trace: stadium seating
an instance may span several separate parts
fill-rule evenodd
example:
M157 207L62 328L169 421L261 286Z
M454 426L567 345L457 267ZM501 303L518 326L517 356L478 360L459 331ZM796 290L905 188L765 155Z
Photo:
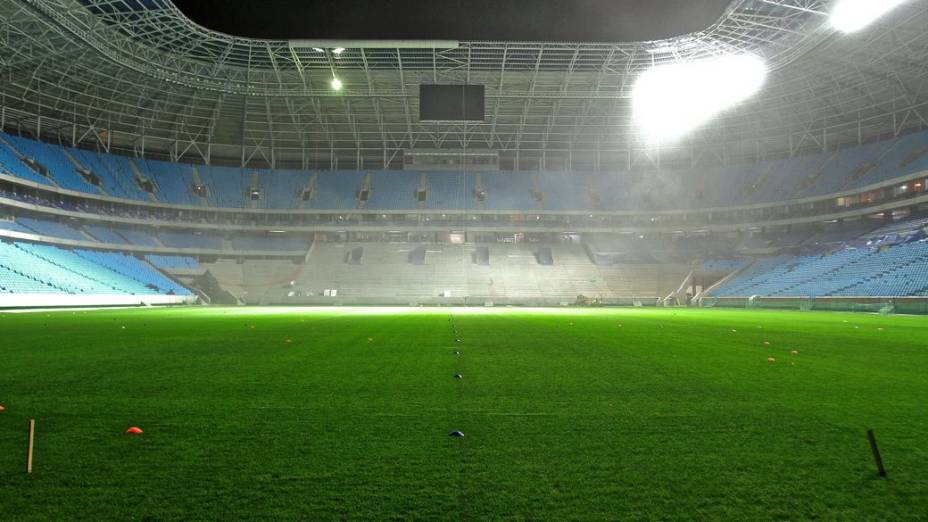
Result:
M460 172L425 173L429 195L424 204L413 197L423 173L415 171L319 171L314 197L306 203L297 197L313 176L312 172L293 170L258 170L233 167L197 165L130 158L58 146L0 133L0 170L38 183L51 183L19 160L20 155L37 159L49 171L50 179L63 188L147 201L152 198L137 185L135 172L155 185L155 199L165 203L242 208L276 208L353 209L362 206L373 209L458 209L483 207L492 210L580 210L677 209L763 203L830 194L928 170L928 131L839 151L832 151L743 165L695 167L683 170L648 170L641 167L630 170L598 173L591 172L505 171L480 173L481 187L488 195L481 205L474 198L475 174ZM100 189L85 181L75 169L78 164L90 170L101 182ZM370 199L365 203L358 202L358 192L367 176L371 181ZM208 192L204 201L192 192L194 183L204 184ZM247 192L256 182L262 196L253 201Z
M140 160L134 160L138 167L157 187L156 197L162 202L166 203L186 205L198 205L199 203L190 189L193 183L192 168L188 165L180 163L172 163L154 160Z
M76 167L64 153L60 147L29 139L10 135L3 135L4 140L23 156L30 158L36 161L48 170L49 174L60 187L73 190L99 194L98 188L84 180L77 172Z
M240 168L216 166L202 166L197 169L202 180L211 188L210 197L215 199L215 206L229 208L246 208L244 202L246 191L250 184L250 172Z
M140 246L145 246L150 247L155 246L159 246L154 235L142 230L123 227L114 227L114 230L125 239L124 243Z
M157 235L165 246L177 248L204 249L222 249L222 239L218 236L213 235L206 233L185 232L173 230L163 230Z
M888 246L855 248L849 247L833 251L795 256L779 256L759 261L735 278L713 291L711 295L719 297L782 296L820 297L825 296L883 297L928 295L928 242L922 240Z
M726 274L734 272L746 266L751 260L744 258L735 258L733 259L712 259L703 261L699 268L700 272L708 274Z
M114 244L128 244L127 240L112 229L106 226L90 224L85 224L83 227L84 231L91 235L100 242Z
M433 209L466 208L474 206L467 203L474 199L472 191L468 189L467 181L472 180L472 176L462 172L438 172L427 174L427 183L429 194L426 204L426 208Z
M41 219L25 217L20 217L16 220L20 225L39 235L60 238L82 241L90 241L91 239L83 235L76 229L62 223Z
M14 232L27 233L34 233L34 231L27 228L23 226L15 221L4 220L0 220L0 230L5 230Z
M303 171L278 169L273 171L261 171L261 186L263 199L258 203L257 208L276 208L283 209L298 208L298 196L303 188L307 187L311 178L311 173Z
M443 298L449 291L452 298L468 299L481 304L486 301L525 300L548 304L576 301L578 295L612 298L654 299L664 297L679 286L690 269L688 265L659 263L600 266L594 265L581 245L549 245L554 265L540 265L537 260L538 246L527 244L499 244L485 250L487 256L482 263L478 247L471 245L426 245L363 243L316 243L305 267L286 261L262 260L246 260L242 263L231 260L201 263L229 291L249 302L274 302L290 290L299 290L320 298L324 289L337 289L341 299L372 303L404 303Z
M96 295L189 295L189 291L164 276L145 262L120 253L106 253L87 250L67 250L53 246L19 242L0 242L0 293L50 293Z
M371 186L372 190L370 198L364 208L381 210L398 209L416 209L417 205L415 194L419 184L420 173L409 171L399 171L397 172L381 172L371 176L372 181Z
M164 276L149 264L145 262L124 254L80 249L73 251L76 255L88 261L95 267L104 267L124 277L126 281L122 284L124 288L131 290L131 293L144 293L153 290L160 293L179 295L187 294L187 290Z
M106 154L99 154L92 151L70 148L68 152L81 166L87 169L100 179L104 191L109 195L117 197L143 200L148 199L146 195L136 183L129 163L129 159L123 156Z
M923 219L906 220L887 224L866 234L865 237L874 238L883 237L893 235L903 235L915 232L928 226L928 218L921 218Z
M306 208L321 209L352 209L358 207L357 195L366 173L354 171L324 171L319 173L315 194L311 200L307 203Z
M45 177L37 173L20 160L18 156L11 148L7 146L6 135L1 133L0 136L5 139L0 140L0 172L21 178L25 180L45 185L51 185L51 182Z
M256 251L286 251L290 252L305 251L308 247L307 241L304 239L288 237L264 236L254 236L240 235L232 238L231 245L233 250Z
M187 256L155 255L149 255L145 257L152 265L158 268L167 270L174 269L195 269L199 268L199 263L195 258Z

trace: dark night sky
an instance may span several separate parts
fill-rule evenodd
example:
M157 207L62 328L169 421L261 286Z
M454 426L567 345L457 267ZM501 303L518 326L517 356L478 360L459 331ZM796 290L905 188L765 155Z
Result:
M730 0L373 0L175 0L176 5L197 23L212 29L241 36L276 39L309 38L417 39L572 41L636 41L660 39L704 29L719 19Z

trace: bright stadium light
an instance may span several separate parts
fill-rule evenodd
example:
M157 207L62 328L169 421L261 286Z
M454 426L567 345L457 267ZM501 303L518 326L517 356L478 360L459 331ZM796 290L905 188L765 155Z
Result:
M336 91L338 91L342 89L343 85L342 81L338 78L336 77L331 80L331 88Z
M908 0L840 0L831 13L830 22L832 27L846 33L852 33L862 29Z
M703 125L722 112L754 95L763 85L767 72L766 63L759 57L752 54L740 54L657 66L645 72L638 78L633 91L633 115L636 126L644 133L648 141L655 144L674 141Z
M332 51L333 54L338 55L342 54L346 49L342 47L336 47L338 48L334 48Z

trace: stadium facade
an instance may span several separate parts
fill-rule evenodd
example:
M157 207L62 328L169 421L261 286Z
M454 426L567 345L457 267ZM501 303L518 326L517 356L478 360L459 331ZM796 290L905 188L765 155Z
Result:
M928 33L928 5L908 1L860 33L844 34L828 21L835 2L823 0L734 0L718 23L701 32L658 42L270 41L227 36L195 25L168 1L5 0L0 5L4 52L0 115L0 305L169 303L202 301L259 304L656 304L694 302L729 305L892 307L921 312L928 295L928 251L923 217L928 203ZM764 58L767 83L754 95L673 143L654 144L634 123L636 78L657 66L745 54ZM427 121L419 118L419 89L428 84L483 85L486 92L485 121Z

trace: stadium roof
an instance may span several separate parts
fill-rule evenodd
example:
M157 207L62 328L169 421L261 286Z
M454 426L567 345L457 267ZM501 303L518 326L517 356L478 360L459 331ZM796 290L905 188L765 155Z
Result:
M225 0L173 0L174 4L198 24L224 33L255 38L287 39L292 38L423 39L613 42L657 40L703 30L718 20L732 0L465 0L263 0L259 2L229 2Z
M703 31L661 41L608 43L468 41L349 41L259 40L222 34L195 24L168 0L0 0L3 125L63 140L167 155L188 160L375 168L394 164L406 149L497 150L504 160L525 168L602 167L731 161L839 147L928 126L928 7L923 0L910 1L860 34L843 35L827 25L833 0L735 0L720 20ZM660 63L747 51L764 57L771 71L766 86L755 98L721 117L680 144L657 151L649 147L631 124L629 99L635 78L644 70ZM487 122L465 124L419 123L416 97L420 83L484 83L487 87ZM345 87L336 93L329 84L336 75Z

